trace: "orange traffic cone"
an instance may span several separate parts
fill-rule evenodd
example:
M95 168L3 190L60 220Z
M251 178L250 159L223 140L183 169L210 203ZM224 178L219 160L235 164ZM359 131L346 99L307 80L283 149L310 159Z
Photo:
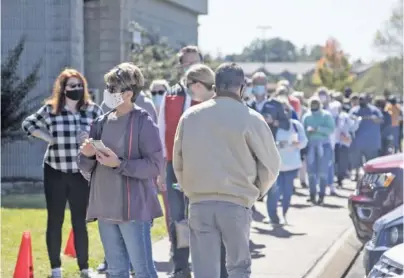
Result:
M22 236L22 240L20 246L18 257L13 277L16 278L33 278L34 276L33 268L32 249L31 240L31 236L29 231L25 231Z
M70 256L71 257L76 258L76 252L74 244L74 234L72 228L69 235L69 236L64 253L66 256Z

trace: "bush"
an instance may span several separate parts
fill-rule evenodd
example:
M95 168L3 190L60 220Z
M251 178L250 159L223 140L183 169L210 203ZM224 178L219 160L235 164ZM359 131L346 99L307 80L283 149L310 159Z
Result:
M37 62L28 76L23 79L18 76L17 71L21 55L24 49L25 39L23 36L14 48L10 50L9 55L1 65L1 117L2 121L1 130L1 134L2 144L14 140L19 140L23 138L23 135L21 131L21 123L23 119L32 113L32 109L27 109L26 106L27 102L33 102L37 100L37 98L29 98L28 95L31 90L36 86L39 80L39 72L41 61Z

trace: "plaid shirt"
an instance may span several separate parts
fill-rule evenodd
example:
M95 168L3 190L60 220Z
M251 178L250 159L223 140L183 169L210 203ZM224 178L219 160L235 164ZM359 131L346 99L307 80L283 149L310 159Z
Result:
M50 112L52 108L49 104L42 107L35 113L29 116L23 121L22 126L23 130L30 136L36 130L43 130L48 132L53 137L54 143L48 145L47 150L43 161L53 168L68 173L77 173L80 171L77 165L77 157L79 150L79 140L78 136L80 132L85 131L89 134L91 122L104 113L101 108L95 104L88 104L83 107L77 113L73 113L65 106L58 116Z

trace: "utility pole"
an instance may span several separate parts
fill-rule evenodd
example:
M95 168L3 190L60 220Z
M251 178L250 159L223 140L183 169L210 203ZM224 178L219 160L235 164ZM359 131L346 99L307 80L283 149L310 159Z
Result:
M269 25L263 25L261 26L257 26L257 30L258 29L262 31L262 41L265 54L264 55L264 61L263 65L265 69L265 67L268 59L267 54L268 56L265 41L266 37L266 33L268 29L269 30L273 28Z

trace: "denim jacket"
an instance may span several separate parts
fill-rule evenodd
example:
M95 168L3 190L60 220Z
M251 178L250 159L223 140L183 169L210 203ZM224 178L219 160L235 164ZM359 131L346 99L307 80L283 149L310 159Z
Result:
M163 216L162 211L153 181L161 172L164 163L163 156L162 145L159 136L159 132L157 127L147 112L139 107L135 106L130 115L127 130L125 136L125 155L121 158L121 165L113 170L122 176L123 181L122 185L111 185L111 190L106 190L101 194L105 194L102 199L116 193L114 186L123 186L120 189L123 193L122 199L123 209L113 204L101 204L109 208L108 215L113 215L116 220L124 222L137 220L148 221ZM94 195L96 185L92 184L90 179L90 195L88 207L87 218L89 221L104 217L101 212L92 209L99 206L100 198ZM85 156L80 153L78 156L78 165L81 170L88 173L92 173L98 164L95 158L90 158ZM90 138L97 139L101 139L102 128L109 113L107 113L95 120L92 125L90 131Z

